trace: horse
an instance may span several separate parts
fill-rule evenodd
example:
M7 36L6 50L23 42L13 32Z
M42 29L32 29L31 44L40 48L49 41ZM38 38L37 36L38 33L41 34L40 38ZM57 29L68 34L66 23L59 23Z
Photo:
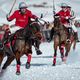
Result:
M53 27L54 33L54 39L53 37L54 45L54 51L53 62L53 66L57 65L56 64L56 60L57 56L56 58L57 54L57 48L59 47L61 55L61 58L63 62L66 62L67 58L71 48L72 42L74 44L73 47L74 50L76 45L76 39L75 41L74 35L71 31L71 34L69 36L70 41L71 42L67 41L68 33L67 28L63 25L62 25L60 21L60 17L59 16L55 16L54 19L54 29ZM64 52L64 46L65 48L65 55Z
M24 29L22 29L16 32L16 37L17 37L15 41L15 45L13 47L13 51L16 57L17 65L16 64L17 71L16 69L16 74L20 74L20 57L24 54L26 54L28 58L26 64L25 68L26 67L28 70L30 68L30 64L32 55L32 45L34 45L37 52L40 53L39 48L41 37L40 31L39 26L40 28L39 24L36 23L38 22L32 22L31 24Z
M11 49L9 48L9 44L8 43L10 39L10 38L9 36L7 41L5 34L6 36L8 31L9 32L8 30L9 26L8 24L2 24L4 25L0 26L0 72L5 69L7 65L8 66L14 59L14 55L12 53ZM1 69L1 65L3 60L6 55L8 57L6 58L10 61L6 61L2 67L2 70Z
M32 56L31 57L32 53L32 45L34 45L37 53L38 53L38 55L43 53L39 50L39 46L41 42L40 39L41 41L41 37L40 28L39 30L40 25L36 22L32 22L30 25L23 29L21 29L17 31L15 32L17 33L12 34L10 38L12 50L12 54L13 52L14 56L9 56L13 58L10 59L9 57L3 66L2 69L6 69L7 67L8 66L9 66L14 59L16 59L17 65L16 64L17 69L16 74L20 74L20 63L21 65L20 61L20 57L24 55L25 53L28 57L28 59L26 64L26 68L29 69L30 67L31 58Z
M36 39L34 40L34 44L33 44L35 48L37 55L43 54L42 53L39 49L42 39L42 35L41 30L42 25L37 22L33 21L31 21L30 24L31 30L33 27L33 31L32 29L33 34L35 34Z

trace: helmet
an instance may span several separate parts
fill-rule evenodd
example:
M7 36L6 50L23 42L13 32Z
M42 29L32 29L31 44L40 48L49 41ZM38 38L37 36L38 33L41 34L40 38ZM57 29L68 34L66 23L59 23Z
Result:
M67 8L71 8L72 7L68 5Z
M21 2L19 5L19 9L23 8L27 8L27 6L25 2Z
M61 8L64 8L68 6L66 3L61 3Z

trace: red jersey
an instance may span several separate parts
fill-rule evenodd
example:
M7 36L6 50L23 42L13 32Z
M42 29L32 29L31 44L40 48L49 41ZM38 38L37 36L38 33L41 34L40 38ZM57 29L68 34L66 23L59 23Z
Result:
M70 12L68 11L64 11L62 10L57 13L60 17L62 25L63 24L69 23L67 21L67 18L71 17L70 16Z
M23 28L27 26L29 21L29 18L33 18L34 19L38 17L34 15L31 13L32 12L26 9L26 13L24 14L20 14L22 13L18 10L15 11L8 19L8 21L11 21L15 19L16 20L15 23L16 26L19 26Z

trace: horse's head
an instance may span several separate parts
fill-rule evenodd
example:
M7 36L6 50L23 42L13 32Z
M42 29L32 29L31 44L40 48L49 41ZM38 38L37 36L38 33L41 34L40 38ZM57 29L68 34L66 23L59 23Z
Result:
M0 26L0 40L1 40L6 36L4 35L8 35L6 34L10 32L10 26L7 24L2 24L4 25Z
M66 40L67 36L66 32L66 28L64 26L61 22L60 20L60 16L59 15L55 15L54 18L54 28L55 34L59 34L61 41L62 41Z
M40 33L40 29L41 25L37 22L34 21L30 23L29 26L27 26L25 30L26 30L27 34L26 32L26 36L28 34L32 37L33 36L39 38L37 37L41 38Z
M60 24L60 16L59 15L55 15L54 18L54 26L57 26L57 28Z
M61 19L59 15L55 15L54 18L54 27L59 30L60 28L60 30L65 29L64 25L61 23Z
M10 26L7 24L3 24L2 26L2 30L7 31L5 30L10 30Z
M32 22L29 26L33 32L34 33L41 31L40 30L40 24L39 23L34 21L35 22Z

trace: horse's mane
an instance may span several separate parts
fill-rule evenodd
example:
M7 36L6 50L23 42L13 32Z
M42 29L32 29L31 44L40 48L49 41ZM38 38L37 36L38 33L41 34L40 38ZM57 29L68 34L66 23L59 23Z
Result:
M54 22L54 29L57 30L65 30L67 29L63 26L65 25L62 25L62 24L59 17L55 17Z

